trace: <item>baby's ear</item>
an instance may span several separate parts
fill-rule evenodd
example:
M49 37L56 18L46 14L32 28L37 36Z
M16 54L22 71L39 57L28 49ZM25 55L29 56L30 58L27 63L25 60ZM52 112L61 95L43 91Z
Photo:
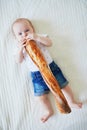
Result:
M15 35L14 33L13 36L15 39L16 41L17 39Z
M17 36L13 35L13 38L16 39L16 37Z

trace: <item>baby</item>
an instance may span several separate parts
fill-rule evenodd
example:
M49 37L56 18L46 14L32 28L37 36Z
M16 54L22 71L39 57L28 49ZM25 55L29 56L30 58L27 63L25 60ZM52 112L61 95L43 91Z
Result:
M63 93L67 100L70 107L73 108L82 108L82 103L80 102L75 101L71 88L68 86L68 82L66 78L64 76L60 68L59 67L52 58L49 53L47 49L47 47L53 46L52 45L52 43L50 39L46 36L38 34L35 33L35 30L32 24L28 19L24 18L18 18L12 25L12 31L16 38L18 42L19 50L17 56L17 62L20 63L22 63L24 59L25 61L28 66L29 70L31 73L32 82L34 87L34 95L37 96L42 105L42 106L44 109L45 114L42 116L41 121L44 122L48 120L53 114L54 113L49 99L48 96L49 91L50 91L48 87L43 79L41 74L38 68L31 59L27 53L25 49L26 44L26 40L34 40L42 52L44 56L46 61L50 68L53 74L58 82Z

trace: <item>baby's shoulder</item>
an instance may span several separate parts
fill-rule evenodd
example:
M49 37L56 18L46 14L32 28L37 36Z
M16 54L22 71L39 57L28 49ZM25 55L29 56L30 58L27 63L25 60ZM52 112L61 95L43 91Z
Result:
M39 36L48 37L48 34L36 34Z

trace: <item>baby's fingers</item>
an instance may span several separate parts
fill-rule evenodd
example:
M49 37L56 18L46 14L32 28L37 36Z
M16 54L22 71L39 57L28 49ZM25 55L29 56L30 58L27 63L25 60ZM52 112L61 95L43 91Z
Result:
M27 44L26 43L21 46L24 47L27 45Z
M26 43L26 39L22 41L22 45L24 45Z

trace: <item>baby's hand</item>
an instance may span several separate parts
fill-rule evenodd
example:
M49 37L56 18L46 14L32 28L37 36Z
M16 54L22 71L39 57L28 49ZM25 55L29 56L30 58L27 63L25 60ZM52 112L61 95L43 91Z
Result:
M19 52L22 52L25 47L27 44L26 43L26 39L25 41L19 42L18 46L19 50Z
M24 39L23 40L19 42L20 46L23 46L26 42L26 38Z
M25 38L31 40L36 40L37 39L37 35L34 33L29 33L27 37Z

